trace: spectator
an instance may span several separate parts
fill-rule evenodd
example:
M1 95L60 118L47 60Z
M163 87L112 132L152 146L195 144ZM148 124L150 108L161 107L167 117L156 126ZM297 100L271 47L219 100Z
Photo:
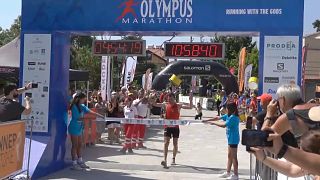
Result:
M204 122L208 122L213 125L220 126L218 127L226 128L226 131L228 143L228 152L227 171L219 176L222 178L228 178L233 180L237 180L238 178L238 169L237 148L240 140L239 127L240 120L238 116L237 106L236 103L228 103L227 106L227 114L220 117L215 117L215 118L203 121ZM231 175L231 167L233 164L234 173L235 174ZM223 120L225 122L216 122L219 120Z
M18 96L27 90L31 89L32 87L32 83L28 83L25 87L21 88L18 89L16 85L11 84L4 87L4 94L5 96L0 99L0 122L4 122L8 121L17 120L21 119L21 115L29 115L31 112L31 106L30 97L26 96L25 99L25 106L23 106L19 103L14 100L14 99L18 98Z
M106 103L103 100L101 96L101 95L100 91L98 94L97 103L95 104L95 108L97 112L98 113L102 115L106 115L107 111ZM106 124L104 118L97 118L96 122L97 130L96 129L97 133L97 138L98 142L102 142L101 138L102 134L105 130Z
M262 111L258 113L257 114L257 115L253 117L253 119L252 124L253 122L253 127L256 126L258 130L261 130L264 122L264 120L266 116L267 111L267 107L272 100L272 96L269 94L265 94L267 93L263 94L256 99L260 100L260 105L262 109Z
M136 128L135 126L137 125L133 124L129 124L129 123L124 125L125 133L125 144L124 142L123 147L120 151L121 153L126 154L126 151L128 151L128 153L133 153L133 148L135 145L136 141L133 141L134 132ZM124 108L124 114L125 118L130 119L136 118L138 117L138 113L136 107L131 103L133 102L132 99L128 97L128 98L125 99L124 103L125 107Z
M200 102L198 102L196 108L196 113L195 120L196 120L200 119L201 121L202 117L202 108Z
M255 94L253 92L251 95L251 100L249 106L249 111L248 115L249 117L253 117L256 116L258 108L257 103L257 99Z
M219 117L220 115L220 106L222 99L223 94L222 94L220 90L216 90L218 91L215 93L215 101L218 114Z
M84 118L84 114L89 113L93 114L100 117L104 118L105 117L101 115L92 111L87 107L83 104L86 102L86 95L83 93L77 93L74 98L72 102L70 107L72 115L70 123L68 127L68 131L70 135L72 144L71 152L72 158L72 162L73 166L72 169L76 170L80 170L84 168L89 168L85 163L82 158L81 148L82 146L82 135L84 127L84 123L83 122Z
M138 115L137 117L142 119L147 118L148 114L150 110L151 105L149 102L148 98L143 89L142 88L139 92L139 94L138 99L134 100L133 102L133 106L135 106L137 110ZM134 132L138 142L136 147L139 148L145 149L146 148L143 143L145 134L146 126L146 125L141 124L137 124L135 127L135 132Z
M120 106L119 108L120 103L116 92L112 92L111 96L111 100L109 101L107 105L108 117L112 117L117 118L119 117L119 112ZM120 122L116 121L109 121L106 123L108 130L108 139L110 140L110 144L113 144L114 140L115 141L119 143L120 141L119 137L119 133L116 131L119 131L120 127Z
M281 161L276 159L271 158L265 155L264 150L260 148L251 148L254 152L254 154L259 161L260 161L271 168L287 176L292 177L298 177L305 176L305 179L316 179L314 176L313 178L309 176L310 172L301 168L301 167L290 162ZM312 130L314 131L309 131L301 137L301 149L307 152L316 154L320 155L320 131L316 131ZM319 176L316 178L319 180ZM316 174L316 171L315 173L312 174Z

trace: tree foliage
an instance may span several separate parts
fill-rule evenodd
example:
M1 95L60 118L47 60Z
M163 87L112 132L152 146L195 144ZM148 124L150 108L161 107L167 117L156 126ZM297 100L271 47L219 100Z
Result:
M98 89L100 85L101 62L101 57L95 56L93 56L92 51L92 45L94 38L89 36L75 36L71 38L71 43L70 64L70 68L80 70L85 70L89 71L90 90L91 89Z
M315 27L316 31L316 32L320 32L320 21L318 18L316 21L312 23L314 29Z
M235 76L238 73L239 57L240 50L245 46L248 54L247 64L251 64L252 63L254 67L253 70L253 74L256 75L258 74L258 50L256 47L256 42L253 42L251 37L236 37L216 36L210 40L213 42L221 43L225 43L225 48L226 46L225 53L225 59L220 63L223 63L228 69L233 68L235 68Z
M0 47L10 42L15 38L19 36L21 31L21 16L18 16L14 21L14 22L9 29L2 29L0 26Z

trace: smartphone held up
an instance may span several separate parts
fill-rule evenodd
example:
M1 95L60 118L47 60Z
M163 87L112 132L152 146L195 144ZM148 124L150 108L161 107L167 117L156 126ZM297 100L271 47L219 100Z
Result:
M244 145L248 147L271 147L273 146L273 142L267 140L269 135L271 132L266 131L254 130L248 129L246 129L242 131L242 145Z

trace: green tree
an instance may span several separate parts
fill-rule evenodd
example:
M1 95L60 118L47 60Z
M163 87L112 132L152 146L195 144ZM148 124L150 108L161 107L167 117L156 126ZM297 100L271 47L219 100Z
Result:
M234 37L216 36L210 40L213 42L221 43L225 43L225 60L222 61L223 64L229 69L233 67L234 69L235 67L235 74L236 76L238 72L239 56L240 50L244 47L246 47L248 53L251 53L252 49L256 46L256 42L252 42L252 38L250 37Z
M316 21L312 23L314 29L315 27L316 31L316 32L320 32L320 21L318 18Z
M10 42L15 38L19 36L21 31L21 16L18 16L14 21L14 22L9 29L2 29L0 26L0 47Z
M92 43L94 39L93 37L87 36L73 36L71 40L71 45L70 64L70 68L80 70L85 70L89 71L90 90L91 89L98 89L100 85L101 63L101 57L95 56L93 56L92 51Z
M254 47L247 55L247 61L246 65L251 64L253 64L252 76L257 77L258 77L258 73L259 61L259 49L258 51L257 47Z

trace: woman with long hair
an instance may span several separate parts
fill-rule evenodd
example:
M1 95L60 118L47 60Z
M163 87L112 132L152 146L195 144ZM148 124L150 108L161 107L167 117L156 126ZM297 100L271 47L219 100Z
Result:
M105 117L101 115L92 111L87 107L83 104L86 102L86 95L83 93L77 93L74 97L71 103L70 109L71 111L71 119L70 123L68 127L68 131L70 135L72 144L71 153L73 165L72 169L76 170L80 170L84 168L89 168L85 163L82 158L81 150L82 144L82 135L84 127L84 123L83 122L84 118L84 114L89 113L93 114L100 117L104 118Z
M219 176L222 178L226 178L234 180L238 180L238 164L237 151L238 145L240 141L239 126L240 121L238 113L237 104L233 102L234 103L230 103L226 104L227 114L220 117L216 117L212 119L202 121L204 122L224 128L226 128L226 132L228 144L228 154L227 167L227 171L221 175ZM234 175L231 175L231 168L233 164ZM223 121L218 121L218 120L222 120Z

